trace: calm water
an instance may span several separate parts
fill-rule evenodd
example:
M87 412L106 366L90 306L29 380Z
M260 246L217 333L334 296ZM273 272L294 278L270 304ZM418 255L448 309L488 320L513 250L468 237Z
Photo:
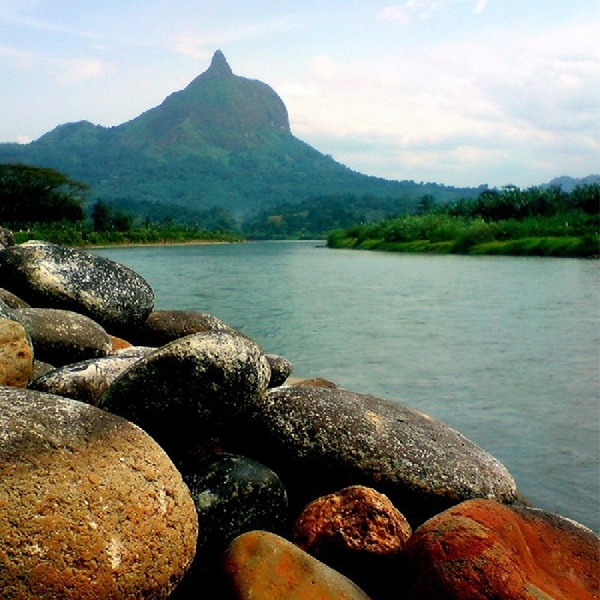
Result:
M190 309L208 312L250 335L268 352L283 355L295 364L294 377L323 376L346 388L385 397L419 409L450 424L502 461L515 477L522 492L537 506L563 514L600 532L600 264L596 261L565 259L407 255L329 250L317 242L263 242L249 244L100 249L96 252L133 268L147 279L156 291L156 308Z

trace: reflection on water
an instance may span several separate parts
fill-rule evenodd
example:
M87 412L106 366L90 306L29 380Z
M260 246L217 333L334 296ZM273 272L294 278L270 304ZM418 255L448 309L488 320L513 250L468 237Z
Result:
M450 424L500 459L514 475L522 492L538 506L569 516L600 532L600 432L600 289L598 261L566 259L406 255L330 250L318 242L263 242L246 244L101 249L96 252L130 266L148 279L157 294L156 308L191 309L211 313L254 338L268 352L281 354L295 364L294 376L323 376L346 388L385 397L419 409Z

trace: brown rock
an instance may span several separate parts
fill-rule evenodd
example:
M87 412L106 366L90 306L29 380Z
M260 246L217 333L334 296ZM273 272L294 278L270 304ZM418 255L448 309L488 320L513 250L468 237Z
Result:
M32 340L36 359L58 366L62 366L81 361L105 356L112 350L107 333L98 323L87 317L71 311L54 309L32 308L30 309L14 309L14 314L24 326Z
M33 377L33 348L30 340L23 326L18 322L5 318L0 318L0 385L22 387L26 387Z
M237 331L214 316L197 311L187 310L154 310L150 314L144 324L140 326L130 333L130 337L136 345L144 345L160 347L185 336L197 333L222 332L233 333Z
M461 600L465 599L524 600L591 600L600 597L600 541L596 535L585 527L551 513L525 508L508 507L492 501L480 499L464 502L432 518L417 529L405 547L410 600Z
M14 388L0 388L0 596L4 600L159 600L167 597L188 568L194 556L197 533L196 511L188 490L180 475L162 449L143 431L125 420L88 405L48 394Z
M125 340L121 338L111 335L109 335L109 339L111 346L112 352L117 352L132 347L132 344Z
M223 558L223 568L233 599L239 600L368 600L368 596L350 580L306 553L290 542L274 534L263 531L251 531L238 536L230 545Z
M413 532L407 521L386 496L373 489L362 486L351 486L340 491L317 499L306 506L293 525L293 540L301 548L352 579L373 596L380 595L396 583L401 549Z

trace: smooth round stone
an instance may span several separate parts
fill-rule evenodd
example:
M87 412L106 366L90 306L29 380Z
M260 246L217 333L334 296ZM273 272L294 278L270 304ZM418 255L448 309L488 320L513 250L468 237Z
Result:
M271 377L268 386L270 388L276 387L281 385L291 376L293 369L293 364L287 359L281 356L273 354L265 354L271 370Z
M81 314L66 310L35 308L16 309L12 312L24 326L31 338L33 344L35 359L57 366L61 366L94 358L105 357L112 349L109 338L105 330L97 323L91 319Z
M291 504L303 498L307 501L352 485L358 484L373 488L388 496L393 503L407 518L413 527L440 511L469 498L482 497L509 503L514 501L516 490L514 479L500 462L457 431L441 422L418 411L390 401L341 389L306 386L282 386L268 391L264 398L254 404L250 419L231 440L236 452L258 460L276 471L285 484Z
M134 354L118 354L116 355L74 363L49 371L33 381L28 388L71 398L96 406L105 392L113 381L122 373L140 359L142 355L138 356Z
M197 535L197 518L193 501L179 473L162 449L138 427L120 418L83 403L39 392L14 388L0 388L0 589L2 598L25 600L160 600L168 596L190 566L194 555Z
M193 447L206 431L211 435L217 433L222 426L245 411L264 394L270 375L269 367L261 348L249 338L227 332L196 333L174 341L148 354L119 376L108 388L100 403L101 408L120 415L136 423L156 439L173 458Z
M225 596L234 600L369 600L368 596L350 580L302 550L287 540L273 533L262 531L251 531L241 535L230 544L223 558L223 570L231 595Z
M184 480L188 485L198 513L199 532L196 556L192 567L175 593L174 598L196 598L214 582L212 576L218 567L217 562L222 553L233 539L245 532L258 529L282 534L287 522L287 495L282 483L275 473L263 465L245 457L229 454L216 454L204 459L191 471L182 470Z
M122 331L143 323L154 307L154 292L144 278L127 267L109 259L88 252L39 241L31 241L15 246L11 246L0 251L0 280L6 288L33 306L69 310L83 314L96 321L112 333Z
M405 547L407 599L414 600L493 598L499 600L594 600L600 590L600 539L590 530L570 520L541 510L506 506L492 501L478 499L462 503L435 516L417 529Z
M177 339L196 333L221 332L228 332L232 333L236 331L215 316L197 311L185 310L154 310L143 324L138 327L128 335L128 339L136 345L142 345L159 347L167 344Z

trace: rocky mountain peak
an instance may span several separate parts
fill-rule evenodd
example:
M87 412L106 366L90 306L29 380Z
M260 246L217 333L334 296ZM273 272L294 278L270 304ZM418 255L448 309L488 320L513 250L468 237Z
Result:
M203 78L221 78L233 76L233 72L221 50L217 50L214 54L210 66L202 75Z

